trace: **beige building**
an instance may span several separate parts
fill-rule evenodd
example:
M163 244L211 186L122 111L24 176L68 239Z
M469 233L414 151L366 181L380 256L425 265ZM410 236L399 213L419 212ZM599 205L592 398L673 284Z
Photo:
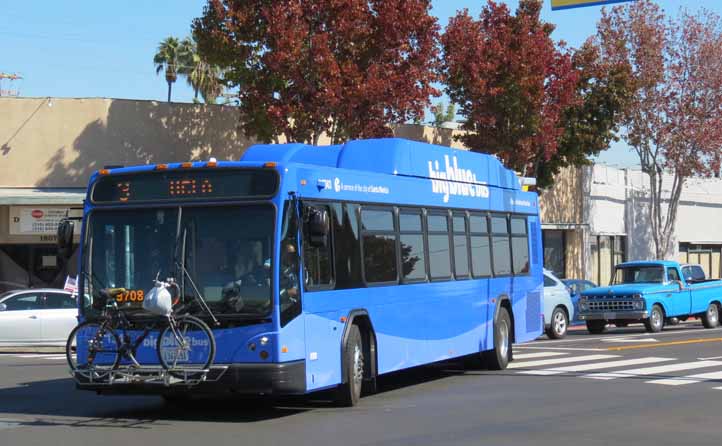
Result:
M9 288L31 286L61 286L68 271L56 263L55 234L58 221L71 209L82 207L86 183L93 172L109 165L132 165L205 159L238 159L247 147L256 142L239 133L237 109L225 106L110 99L12 98L0 96L0 292ZM411 125L403 125L395 129L396 136L438 144L460 147L453 139L454 130ZM322 139L321 145L330 142Z

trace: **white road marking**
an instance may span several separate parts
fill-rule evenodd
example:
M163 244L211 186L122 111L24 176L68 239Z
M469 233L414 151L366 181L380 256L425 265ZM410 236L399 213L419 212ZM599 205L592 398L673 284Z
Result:
M526 359L546 357L559 356L563 355L567 355L568 353L561 352L545 351L547 352L526 353L518 354L514 354L514 360L521 359Z
M540 366L578 362L593 361L618 357L618 355L610 355L598 354L596 355L590 355L570 357L557 358L541 360L537 360L517 362L513 362L507 367L511 369L522 368L528 368Z
M722 379L722 372L718 371L716 372L712 372L667 379L662 379L647 381L647 383L675 386L697 383L699 382L713 380L718 380Z
M25 354L23 355L12 355L15 357L27 359L28 358L36 359L45 358L63 358L66 356L62 354Z
M722 359L722 356L715 356L717 357L712 357L696 358L699 360L711 360Z
M679 363L661 366L625 370L617 372L605 373L598 373L586 375L582 377L587 378L602 380L609 380L619 378L653 375L707 367L718 366L722 365L722 362L718 361L699 361L693 362Z
M514 346L514 350L531 350L560 351L609 351L605 348L580 348L558 347L520 347Z
M613 338L606 338L602 339L602 342L619 343L649 343L660 342L653 338L644 338L640 339L632 338L627 338L615 337Z
M611 368L622 367L662 362L675 360L675 358L651 357L645 357L641 358L614 361L610 361L598 363L588 363L549 369L541 370L522 371L517 373L523 374L546 376L565 373L584 372L592 370L610 369Z
M560 340L546 340L542 339L534 341L534 345L544 345L550 347L554 345L582 342L597 341L611 337L608 335L591 336L568 336L567 338ZM700 333L711 334L715 334L722 329L722 327L711 329L702 329L701 324L695 328L677 329L672 329L671 330L653 334L654 337L680 335L684 336L689 335L699 336ZM618 335L615 333L610 336L620 338L649 337L653 335L650 333L645 333L621 333Z

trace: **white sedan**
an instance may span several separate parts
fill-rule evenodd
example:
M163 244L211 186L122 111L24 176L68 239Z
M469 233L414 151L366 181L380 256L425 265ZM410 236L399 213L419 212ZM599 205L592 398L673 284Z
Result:
M0 294L0 346L55 345L65 345L69 333L77 324L77 302L74 296L70 293L61 289L27 289L11 291Z

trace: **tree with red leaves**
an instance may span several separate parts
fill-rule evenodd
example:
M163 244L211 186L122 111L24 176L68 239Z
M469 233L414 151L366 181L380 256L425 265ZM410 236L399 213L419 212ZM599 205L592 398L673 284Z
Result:
M507 165L521 172L538 178L544 174L542 167L557 153L559 142L564 132L563 117L565 109L579 102L576 86L579 76L573 66L571 54L560 44L555 44L550 37L553 26L540 20L541 1L535 0L521 0L514 16L505 4L498 4L490 0L481 12L479 20L474 20L465 9L451 19L442 38L444 54L443 70L449 96L460 105L460 114L466 118L463 128L468 132L459 138L472 150L500 155ZM542 184L551 182L551 177L545 176Z
M201 52L208 61L225 68L226 86L237 89L243 129L247 134L266 141L277 141L281 135L287 140L317 144L320 136L326 132L335 143L348 139L387 136L391 134L390 124L421 119L431 97L439 94L431 84L437 79L438 49L438 23L430 13L430 0L209 0L202 16L194 20L192 27Z
M639 0L632 4L616 7L609 11L604 10L598 29L597 38L607 60L626 64L632 74L633 98L623 120L625 128L624 140L638 153L642 171L649 177L650 207L649 211L652 234L657 258L666 258L672 255L673 237L679 202L685 182L690 176L699 175L707 176L719 172L722 152L722 28L719 16L704 10L697 14L682 10L676 20L668 20L661 8L649 0Z

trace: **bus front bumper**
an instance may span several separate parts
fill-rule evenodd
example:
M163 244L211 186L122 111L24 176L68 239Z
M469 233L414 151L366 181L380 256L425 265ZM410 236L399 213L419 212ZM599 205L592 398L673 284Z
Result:
M128 382L116 381L112 383L76 381L76 387L81 390L95 391L100 394L153 394L162 395L187 393L198 394L217 394L230 393L252 395L279 395L302 394L306 392L306 383L305 360L280 363L254 363L217 365L213 368L225 370L216 378L190 384L179 382L169 384L162 384L155 382Z

